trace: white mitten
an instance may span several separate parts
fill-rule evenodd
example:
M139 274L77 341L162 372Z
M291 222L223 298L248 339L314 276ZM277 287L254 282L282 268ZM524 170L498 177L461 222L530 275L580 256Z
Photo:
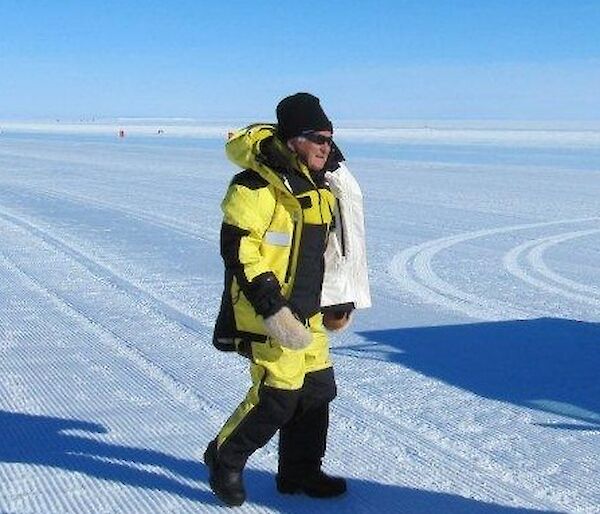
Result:
M274 314L264 319L266 330L269 335L283 346L293 350L300 350L305 348L312 342L312 336L309 330L296 318L288 307L284 306Z

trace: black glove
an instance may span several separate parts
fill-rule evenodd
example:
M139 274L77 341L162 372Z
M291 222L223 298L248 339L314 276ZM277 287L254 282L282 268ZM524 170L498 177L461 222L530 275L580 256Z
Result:
M350 324L352 318L352 314L355 308L354 303L350 302L350 303L334 305L322 308L323 316L323 323L326 329L333 332L339 332L345 330Z
M280 285L275 275L271 272L266 272L256 277L243 288L244 293L252 305L255 311L264 318L271 316L281 309L286 303L286 299L282 296Z

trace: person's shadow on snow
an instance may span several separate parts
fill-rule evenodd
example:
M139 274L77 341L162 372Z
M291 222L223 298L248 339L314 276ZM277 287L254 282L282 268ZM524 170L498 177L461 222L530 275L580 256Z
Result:
M197 479L202 475L204 467L200 462L181 459L153 450L111 444L86 437L84 433L93 434L102 434L108 431L101 425L85 421L0 411L0 463L24 463L77 472L93 477L143 488L160 490L191 499L206 502L215 503L211 494L183 483L153 470L140 469L140 466L158 467L187 479Z
M563 319L542 318L536 319L477 323L460 325L408 328L358 332L365 340L364 344L338 346L332 351L358 358L380 360L401 364L418 372L485 397L524 406L570 419L572 422L541 424L550 428L589 431L600 430L600 382L597 377L600 366L600 324Z
M157 451L107 443L88 438L85 434L103 434L108 432L102 425L85 421L0 411L0 464L14 463L27 464L81 473L91 477L146 489L161 491L204 504L218 505L219 501L206 488L208 480L206 467L198 461L182 459ZM349 493L341 498L327 501L310 499L303 496L284 496L276 494L273 474L251 468L251 464L244 474L248 497L247 506L255 512L257 505L284 512L302 513L332 509L341 513L357 513L378 510L385 512L410 512L414 514L441 512L484 514L508 514L541 512L537 510L502 506L450 494L426 491L356 479L349 480ZM203 490L184 483L180 479L204 483ZM4 506L0 497L0 509ZM152 469L141 469L144 465Z

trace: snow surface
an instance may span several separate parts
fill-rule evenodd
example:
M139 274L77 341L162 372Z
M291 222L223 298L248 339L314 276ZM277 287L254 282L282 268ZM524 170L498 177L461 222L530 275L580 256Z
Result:
M349 128L336 131L351 168L364 187L374 308L357 313L352 329L332 339L339 394L333 406L326 470L349 478L349 495L331 502L281 496L274 490L275 440L252 456L245 474L249 500L237 512L447 513L600 512L600 133L596 130L458 128ZM219 254L220 201L234 170L222 154L226 126L147 120L142 125L122 120L103 124L0 123L0 511L4 513L192 513L224 510L210 493L201 457L205 446L243 396L249 383L244 359L215 351L209 341L222 287L222 266ZM115 135L128 122L126 138Z

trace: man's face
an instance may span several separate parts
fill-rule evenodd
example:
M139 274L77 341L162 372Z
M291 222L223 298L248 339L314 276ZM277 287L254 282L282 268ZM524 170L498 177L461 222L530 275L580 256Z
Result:
M331 149L331 140L332 132L328 131L316 131L309 134L294 139L290 141L292 149L296 152L301 160L306 164L310 171L315 172L321 171L325 165L329 156Z

